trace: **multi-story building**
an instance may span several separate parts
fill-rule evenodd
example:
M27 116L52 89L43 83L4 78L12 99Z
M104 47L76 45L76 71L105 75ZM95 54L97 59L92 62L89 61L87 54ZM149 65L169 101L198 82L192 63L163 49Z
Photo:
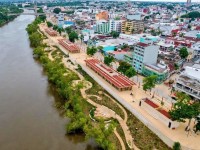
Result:
M146 64L157 64L157 60L158 54L159 46L147 44L139 42L139 44L138 42L134 48L133 57L133 62L132 64L135 69L137 72L142 73L143 65Z
M184 70L180 75L173 86L175 89L176 90L183 92L189 95L195 99L200 100L200 65L198 64L193 65L192 67L188 66L184 68Z
M108 12L107 11L103 11L97 14L96 15L96 20L108 20L109 18Z
M122 24L123 21L121 20L111 20L109 21L109 25L110 33L112 31L116 31L120 33L121 32Z
M103 34L107 34L110 33L110 25L108 21L104 20L99 20L101 21L98 21L94 27L95 32Z
M132 20L130 21L129 19L128 21L124 21L122 24L122 28L121 29L122 33L129 34L138 33L144 31L144 22L139 20Z
M157 64L144 64L143 66L142 73L144 76L148 76L155 75L157 76L157 79L156 79L158 83L162 82L168 78L169 74L169 70L168 66L163 63L159 63Z

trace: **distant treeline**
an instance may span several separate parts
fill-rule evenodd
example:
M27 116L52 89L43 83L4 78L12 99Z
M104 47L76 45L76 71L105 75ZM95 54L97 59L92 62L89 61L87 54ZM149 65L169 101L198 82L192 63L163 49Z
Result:
M200 18L200 12L196 11L192 11L194 12L191 12L181 16L181 18Z
M10 21L14 19L16 16L12 16L14 15L10 16L7 14L11 13L21 13L24 11L18 8L18 7L14 5L12 5L8 4L10 5L3 4L5 5L0 5L0 26L1 26Z

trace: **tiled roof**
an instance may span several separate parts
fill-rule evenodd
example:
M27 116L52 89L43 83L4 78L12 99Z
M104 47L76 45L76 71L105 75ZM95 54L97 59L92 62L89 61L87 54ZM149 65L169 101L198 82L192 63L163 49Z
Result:
M59 39L58 42L59 40L59 44L60 44L66 49L70 52L75 53L79 53L80 51L79 47L73 43L65 39Z
M107 81L116 87L120 89L123 88L131 88L134 84L135 83L130 80L125 76L119 73L113 69L107 66L103 63L96 59L89 59L85 60L85 61L87 65L88 66L96 72L101 76Z
M145 43L140 42L136 44L139 46L144 47L150 46L149 45Z

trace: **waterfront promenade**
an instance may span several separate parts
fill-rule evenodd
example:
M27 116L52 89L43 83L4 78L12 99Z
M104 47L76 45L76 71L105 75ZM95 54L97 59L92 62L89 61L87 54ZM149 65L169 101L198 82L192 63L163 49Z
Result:
M200 135L196 135L191 132L189 134L184 131L185 128L187 123L180 123L180 125L177 129L173 130L170 129L159 121L150 115L144 110L140 107L139 106L139 101L143 98L147 97L151 99L152 99L148 93L146 93L142 90L136 86L133 87L133 91L125 91L121 92L117 90L113 87L101 77L88 67L86 65L84 60L89 58L86 54L84 44L81 48L82 51L78 54L69 54L69 59L76 64L79 64L85 72L86 72L96 81L120 103L127 109L132 113L150 129L164 141L165 143L171 147L174 143L175 142L180 142L183 150L189 149L198 150L200 149L200 144L198 143L200 140ZM50 41L56 45L66 54L68 54L68 53L63 47L59 45L58 40L62 38L63 37L49 37L51 36L46 35L50 40ZM45 27L41 25L40 28L43 33ZM131 92L133 92L133 96L130 96Z

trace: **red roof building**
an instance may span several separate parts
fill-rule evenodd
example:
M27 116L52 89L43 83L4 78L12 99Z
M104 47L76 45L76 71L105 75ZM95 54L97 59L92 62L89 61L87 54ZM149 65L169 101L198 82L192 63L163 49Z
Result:
M57 36L57 32L55 31L51 28L47 28L46 30L45 28L45 32L51 36Z
M137 42L137 46L146 47L148 47L150 45L145 43L139 42L138 44Z
M89 67L98 74L102 77L113 86L117 89L121 91L127 90L131 90L133 85L135 85L135 83L130 80L130 79L123 75L111 68L107 66L103 63L98 60L99 59L89 59L85 60L87 66Z
M72 53L79 53L80 52L80 48L78 46L71 42L65 39L60 39L58 40L60 45L61 45L67 50Z

